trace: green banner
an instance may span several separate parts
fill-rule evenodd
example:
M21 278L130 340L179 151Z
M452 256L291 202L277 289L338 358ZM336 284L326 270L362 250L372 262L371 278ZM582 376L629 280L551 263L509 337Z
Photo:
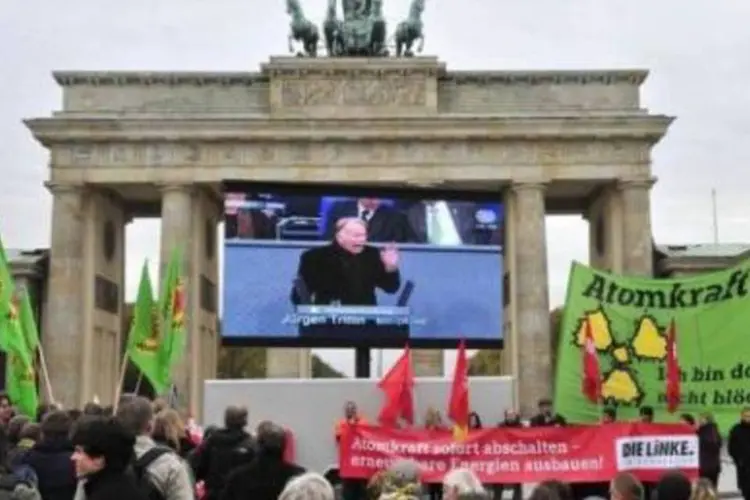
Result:
M674 421L683 413L699 414L707 411L712 413L725 434L738 419L740 410L750 404L750 260L736 267L718 272L675 280L628 277L604 273L577 263L572 266L560 334L555 389L556 410L573 422L591 422L599 420L603 406L616 406L619 420L637 419L639 406L653 406L658 421ZM676 323L678 357L682 375L682 403L674 415L665 411L666 331L672 318ZM582 393L582 361L586 319L590 322L602 372L602 401L599 405L589 402Z

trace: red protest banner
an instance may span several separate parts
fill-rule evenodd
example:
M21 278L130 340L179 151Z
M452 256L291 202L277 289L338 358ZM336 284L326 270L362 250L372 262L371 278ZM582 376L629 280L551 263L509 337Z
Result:
M607 482L619 471L629 471L645 481L656 481L665 470L680 469L694 477L698 473L698 445L696 433L687 426L672 424L610 424L603 426L581 426L534 428L503 428L472 431L465 440L455 441L451 432L389 429L364 425L351 426L342 438L340 445L340 473L342 477L369 478L376 472L386 468L395 460L403 458L414 459L420 463L424 482L438 482L451 469L462 467L471 468L485 483L534 483L553 478L569 482Z

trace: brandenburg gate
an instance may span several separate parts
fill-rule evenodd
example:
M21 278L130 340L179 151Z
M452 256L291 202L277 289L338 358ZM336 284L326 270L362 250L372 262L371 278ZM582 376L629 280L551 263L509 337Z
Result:
M651 149L665 133L672 118L650 114L640 103L639 89L648 73L638 70L590 71L451 71L435 57L351 58L272 57L258 72L207 73L169 72L58 72L53 75L62 89L62 106L50 116L25 122L50 155L48 188L53 196L50 270L43 339L54 389L65 405L79 405L95 396L111 402L118 374L124 292L125 226L136 217L162 217L161 262L164 267L173 247L183 245L187 287L188 349L176 386L189 397L191 410L199 411L203 380L216 375L218 289L216 228L222 217L222 180L236 180L410 185L489 190L505 203L507 291L505 330L504 370L517 376L516 393L520 408L529 412L541 397L550 396L552 375L545 214L581 214L590 222L591 264L624 274L652 274L652 237L650 215ZM297 377L309 374L309 356L297 349L271 349L268 361L269 377ZM442 352L426 351L414 355L419 374L442 374Z

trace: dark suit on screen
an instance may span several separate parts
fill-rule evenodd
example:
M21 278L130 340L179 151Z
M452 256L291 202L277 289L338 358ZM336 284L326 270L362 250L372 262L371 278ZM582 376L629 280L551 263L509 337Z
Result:
M387 272L381 260L379 249L367 245L360 254L351 254L335 243L306 250L300 256L298 271L298 276L304 283L314 305L325 305L337 301L344 305L355 305L372 306L377 305L375 289L379 288L390 295L396 293L400 287L400 271ZM299 304L301 300L296 289L293 289L291 299L294 304Z
M416 242L417 238L413 231L405 214L389 206L381 204L377 209L372 212L370 218L366 221L367 225L368 241L382 243L386 242L403 243L411 243ZM359 207L356 200L340 200L332 203L326 214L325 231L324 238L329 240L334 236L336 222L342 218L359 217Z
M276 234L275 221L266 214L259 210L238 209L236 213L225 215L225 238L258 239L276 239Z
M497 245L502 244L502 226L493 231L477 231L475 217L479 207L476 203L456 202L446 202L454 225L463 244L474 245ZM427 220L427 205L423 202L416 202L407 209L408 222L415 234L417 243L429 243Z

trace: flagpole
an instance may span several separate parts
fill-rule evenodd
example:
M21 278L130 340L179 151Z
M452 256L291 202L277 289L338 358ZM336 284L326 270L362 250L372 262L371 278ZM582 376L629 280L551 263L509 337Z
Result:
M45 356L44 351L40 343L38 348L39 356L39 361L40 369L46 389L48 399L50 403L55 404L56 402L53 394L52 387Z
M134 394L139 395L142 381L143 379L143 372L139 372L139 376L138 376L136 385L134 390Z
M113 409L115 413L117 410L119 405L119 401L122 395L122 391L125 380L127 370L128 360L128 356L126 355L123 360L120 372L118 384L115 391L115 396L114 398Z

